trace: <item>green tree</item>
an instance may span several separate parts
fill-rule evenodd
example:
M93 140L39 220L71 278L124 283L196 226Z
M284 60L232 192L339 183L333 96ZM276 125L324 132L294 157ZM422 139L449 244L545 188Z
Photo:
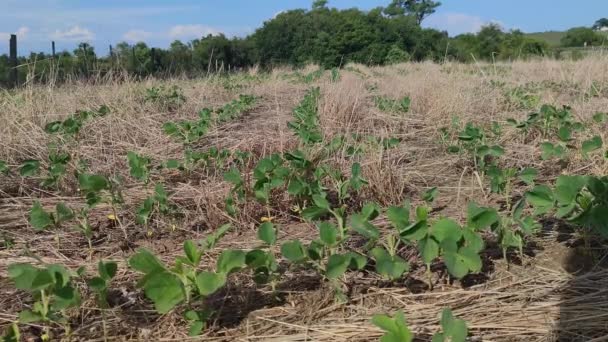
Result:
M327 4L328 4L328 0L315 0L313 3L312 8L313 10L318 9L326 8Z
M192 69L192 51L190 46L185 44L179 40L174 40L171 44L169 48L168 60L168 64L166 64L170 70L179 73L190 72Z
M401 49L398 45L393 45L389 51L386 57L385 62L387 64L396 64L406 62L411 58L409 54L405 51Z
M84 75L88 76L90 72L94 69L94 66L96 62L96 55L93 47L89 43L83 42L78 45L78 48L74 50L74 56L76 59L76 67L79 72Z
M504 35L504 38L499 48L499 57L502 59L526 58L530 56L535 56L544 55L549 51L549 46L547 42L527 37L524 33L519 30L515 30Z
M594 46L600 45L604 42L604 38L602 35L590 28L584 27L571 28L573 29L568 30L561 40L561 45L565 47L573 47Z
M495 54L498 54L500 50L500 47L505 37L505 33L504 33L499 25L494 23L485 26L481 29L477 35L478 43L478 48L476 49L479 57L483 58L490 59L494 58Z
M419 26L424 19L435 12L437 7L441 6L441 2L432 0L392 0L391 4L388 5L384 11L386 15L390 16L409 15L413 16L416 20Z
M608 28L608 18L602 18L598 20L597 20L592 27L595 30L600 30L604 28Z

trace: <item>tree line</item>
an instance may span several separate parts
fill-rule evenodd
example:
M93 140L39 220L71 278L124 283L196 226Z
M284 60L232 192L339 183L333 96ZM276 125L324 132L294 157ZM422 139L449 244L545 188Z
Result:
M122 42L116 45L109 56L98 56L93 47L83 42L72 52L65 51L52 56L45 53L33 53L18 59L20 80L24 81L28 76L38 81L62 80L68 77L85 77L117 69L126 71L135 76L187 74L198 75L202 72L228 71L257 65L266 68L282 65L301 66L312 62L326 68L339 67L352 62L370 65L380 65L410 61L430 60L435 61L453 60L467 62L475 60L502 60L547 55L551 53L551 49L545 41L531 38L518 30L506 31L494 23L486 26L477 33L464 34L450 38L446 32L422 27L421 23L441 5L437 0L392 0L387 6L365 11L354 8L341 10L329 8L327 0L315 0L310 9L296 9L283 12L268 20L252 34L246 37L229 38L221 34L202 37L186 43L176 40L166 49L152 48L143 42L132 44ZM605 38L592 28L574 28L562 40L562 46L600 45ZM0 86L8 83L9 57L3 54L0 58Z

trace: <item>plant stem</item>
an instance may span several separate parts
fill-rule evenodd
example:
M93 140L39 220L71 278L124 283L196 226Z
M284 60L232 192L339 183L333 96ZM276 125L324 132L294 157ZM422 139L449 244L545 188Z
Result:
M429 291L432 291L433 290L432 275L431 268L431 264L429 263L427 264L426 265L426 271L427 279L428 283Z

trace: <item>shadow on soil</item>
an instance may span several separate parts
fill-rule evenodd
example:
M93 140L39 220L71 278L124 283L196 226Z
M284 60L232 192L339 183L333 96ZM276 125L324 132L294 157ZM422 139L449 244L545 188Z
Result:
M608 334L608 251L605 241L592 237L587 243L579 238L575 238L573 232L566 227L560 227L558 239L568 247L567 255L563 256L563 268L571 274L572 278L561 294L560 316L554 337L556 341L564 342L601 341L606 341Z

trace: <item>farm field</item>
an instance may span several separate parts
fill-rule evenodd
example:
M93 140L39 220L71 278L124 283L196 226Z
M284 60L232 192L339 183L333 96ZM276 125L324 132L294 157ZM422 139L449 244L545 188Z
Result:
M535 60L493 64L409 63L383 67L356 65L323 71L311 66L302 70L278 69L268 73L253 71L207 78L134 81L120 75L53 87L32 85L0 95L0 328L9 340L121 341L125 340L294 341L407 341L412 335L419 341L506 341L588 341L608 335L606 323L608 272L605 267L608 212L608 59L595 56L576 61Z

